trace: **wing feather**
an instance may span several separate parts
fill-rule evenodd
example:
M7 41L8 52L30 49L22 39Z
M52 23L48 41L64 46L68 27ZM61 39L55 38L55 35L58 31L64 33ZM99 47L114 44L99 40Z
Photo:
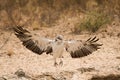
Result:
M78 40L76 41L65 41L65 47L66 49L70 54L72 58L77 58L86 56L99 49L101 48L99 47L103 45L102 44L98 44L97 41L99 40L96 36L92 38L91 37L85 41Z
M28 30L25 29L20 26L16 26L18 27L14 27L13 29L15 33L16 36L21 40L23 45L28 49L35 53L40 54L44 53L42 52L47 52L47 54L51 53L53 51L51 50L52 48L50 44L53 40L48 39L40 37L39 35L33 34L33 33L28 31ZM47 49L48 47L49 44L49 49Z

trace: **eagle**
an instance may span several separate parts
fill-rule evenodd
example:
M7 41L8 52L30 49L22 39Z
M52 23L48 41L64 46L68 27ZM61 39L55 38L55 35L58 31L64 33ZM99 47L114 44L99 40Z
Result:
M63 54L64 50L65 50L70 54L72 58L80 58L88 55L99 49L101 49L99 48L103 45L99 43L96 42L100 39L96 37L96 36L88 38L87 40L64 40L62 35L59 35L54 38L55 39L50 39L43 37L42 37L39 35L27 30L27 29L24 28L20 26L17 26L13 28L14 32L14 33L17 37L18 38L19 38L23 45L24 46L28 49L32 51L32 52L40 55L45 52L47 54L51 54L53 56L54 60L54 66L61 65L63 65L63 60L62 62ZM59 63L57 63L57 58L61 59L60 60Z

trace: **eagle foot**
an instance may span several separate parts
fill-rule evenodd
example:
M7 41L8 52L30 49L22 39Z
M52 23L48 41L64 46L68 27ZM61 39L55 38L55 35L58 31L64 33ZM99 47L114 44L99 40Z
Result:
M60 66L63 66L63 62L62 59L59 63Z
M57 67L58 65L57 61L56 63L55 61L54 66Z

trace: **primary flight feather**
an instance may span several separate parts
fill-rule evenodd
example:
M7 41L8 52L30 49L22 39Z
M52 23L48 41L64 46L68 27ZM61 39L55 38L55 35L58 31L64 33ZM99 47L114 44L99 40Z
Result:
M58 58L62 58L63 56L63 52L65 48L67 52L69 52L72 58L77 58L86 56L99 49L101 48L99 47L103 45L102 44L98 44L97 41L99 40L96 36L92 38L90 38L85 41L79 40L75 40L67 41L63 40L63 36L59 35L54 39L53 40L42 37L40 37L40 36L29 31L25 29L20 26L16 26L18 27L14 27L13 29L15 33L16 36L21 40L23 45L28 49L35 53L40 55L41 54L44 52L46 52L46 54L51 54L51 52L55 60L54 65L57 65L56 59ZM62 59L59 64L63 64Z

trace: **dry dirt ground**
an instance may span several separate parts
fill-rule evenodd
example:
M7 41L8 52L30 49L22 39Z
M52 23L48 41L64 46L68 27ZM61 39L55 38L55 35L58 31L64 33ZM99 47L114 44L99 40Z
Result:
M104 45L99 50L88 56L77 59L72 59L69 54L65 50L64 55L64 59L63 57L64 65L61 67L54 67L53 64L53 57L50 55L46 55L45 53L41 55L39 55L35 54L24 47L22 45L20 41L14 34L10 34L10 32L7 32L0 30L0 46L2 46L5 42L6 39L9 39L8 40L4 46L0 49L0 80L120 80L120 37L116 36L111 36L100 34L96 34L88 35L90 34L79 35L71 34L70 31L63 31L63 29L62 27L58 28L54 27L55 28L41 28L41 30L37 30L36 33L41 34L39 35L44 36L52 38L57 34L62 34L66 40L71 39L79 39L83 40L89 38L89 36L93 36L95 35L100 38L99 43L101 43Z

